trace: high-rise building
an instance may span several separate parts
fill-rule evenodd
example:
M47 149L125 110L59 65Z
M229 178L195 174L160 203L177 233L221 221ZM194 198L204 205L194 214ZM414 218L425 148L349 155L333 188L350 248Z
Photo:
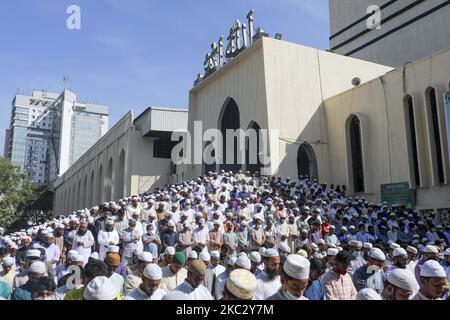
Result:
M5 157L11 159L12 163L17 166L28 175L29 179L36 185L54 182L61 175L85 152L108 131L108 108L101 105L77 102L76 94L66 89L60 94L43 91L33 91L32 95L17 94L12 103L11 123L5 138Z
M331 27L330 44L330 50L340 54L393 67L400 67L407 63L412 63L418 60L450 47L450 1L445 0L336 0L330 0L330 23Z

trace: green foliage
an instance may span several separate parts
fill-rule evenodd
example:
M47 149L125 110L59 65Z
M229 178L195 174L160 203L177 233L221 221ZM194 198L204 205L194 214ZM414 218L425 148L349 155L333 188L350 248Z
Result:
M49 186L43 186L35 188L32 186L31 181L27 179L26 174L22 173L18 167L13 166L10 160L4 158L0 158L0 226L6 228L10 226L23 216L26 219L28 215L27 212L33 208L34 210L38 209L35 204L41 195L49 191Z

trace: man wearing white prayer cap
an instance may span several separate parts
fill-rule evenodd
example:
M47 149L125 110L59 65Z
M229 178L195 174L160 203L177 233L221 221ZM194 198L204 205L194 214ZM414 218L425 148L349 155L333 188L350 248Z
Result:
M114 221L110 219L106 220L105 228L104 230L100 230L97 237L99 248L99 260L103 261L106 255L108 247L112 245L117 246L120 240L119 235L116 229L114 229Z
M264 270L257 276L258 285L253 300L265 300L270 297L277 293L281 286L279 271L280 267L280 259L278 251L274 249L268 249L266 250L261 250L260 254L263 258L264 264Z
M261 256L259 253L259 252L254 251L249 254L249 258L251 262L251 267L250 271L256 276L257 276L263 271L258 267L260 266L262 261Z
M160 288L161 281L163 276L161 268L156 264L151 263L146 266L143 271L141 280L141 284L130 292L128 294L125 298L125 300L161 300L167 292Z
M12 289L14 281L13 283L14 278L17 273L14 269L15 263L15 259L12 257L5 257L2 261L2 269L0 272L0 280L6 282Z
M125 294L127 294L134 289L139 287L139 286L142 282L142 276L143 272L147 265L151 264L153 261L153 255L149 252L144 251L139 254L138 259L137 266L136 270L131 273L127 275L124 282Z
M291 250L288 244L284 242L282 242L278 244L278 250L280 257L280 264L283 265L287 257L291 252Z
M194 260L198 259L198 253L196 251L192 250L191 250L188 255L187 258L185 267L186 269L186 273L190 263Z
M420 273L422 266L426 261L433 260L438 261L439 253L439 251L437 247L433 245L428 245L424 247L423 251L423 255L419 262L416 265L415 270L415 274L417 282L420 282Z
M237 269L242 268L250 271L251 267L251 262L249 258L245 255L240 255L237 259L235 263L235 269Z
M174 247L170 246L167 246L165 249L163 256L163 260L158 263L158 265L162 268L167 267L171 262L176 251Z
M267 300L309 300L303 295L307 287L310 274L310 262L305 258L299 255L293 254L288 256L282 268L281 275L281 281L282 285L278 292L270 297L267 298Z
M441 298L444 294L450 290L449 286L447 282L447 276L444 269L437 261L433 260L427 260L422 266L420 273L420 290L412 300L442 300Z
M370 288L365 288L358 292L357 297L356 295L356 300L382 300L382 297L374 290Z
M388 275L384 284L384 288L382 294L382 298L385 300L408 300L412 297L413 292L417 285L414 274L410 271L406 269L402 269L398 268L393 271Z
M257 286L257 281L255 275L247 270L243 269L239 269L232 271L226 283L224 293L223 291L224 296L223 300L252 300L255 291Z
M95 278L88 284L84 290L83 296L84 300L117 300L118 296L117 290L114 284L109 278L104 276L100 276Z
M415 267L417 263L416 257L418 256L418 251L415 247L411 246L407 246L406 251L407 251L408 261L407 266L405 267L413 272L415 271Z
M87 222L81 222L78 229L74 235L71 249L79 252L83 256L84 262L84 266L88 261L89 257L92 252L92 247L95 243L95 240L90 230L88 230L88 226Z
M391 266L389 267L385 273L385 277L386 276L391 272L397 268L406 269L407 261L407 254L406 250L400 247L395 249L394 249L392 254L393 258L393 262Z
M353 276L353 280L356 290L359 291L365 288L369 288L374 290L378 293L381 294L383 290L384 275L383 270L384 263L386 259L385 255L382 250L378 248L374 248L369 252L367 264L361 267L355 272Z
M212 251L211 254L211 262L209 266L210 269L214 270L216 277L220 275L223 271L224 273L226 268L220 264L220 252L218 251Z
M27 282L23 285L19 287L15 288L11 295L11 300L32 300L31 287L31 280L35 280L40 278L46 275L47 268L44 262L40 261L35 261L31 263L28 269L28 278Z
M216 279L214 296L216 300L221 300L222 298L226 283L231 273L235 268L235 264L237 260L237 257L232 257L228 259L225 272L221 273Z

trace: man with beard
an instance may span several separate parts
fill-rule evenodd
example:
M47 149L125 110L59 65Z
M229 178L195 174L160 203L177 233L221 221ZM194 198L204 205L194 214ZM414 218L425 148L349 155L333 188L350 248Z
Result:
M420 271L424 263L429 260L438 260L439 252L436 246L432 245L427 245L423 250L423 255L421 259L416 265L415 270L415 274L417 282L420 282Z
M281 286L279 271L280 265L280 259L278 251L274 249L269 249L265 250L261 250L261 254L264 260L264 270L258 275L257 280L257 288L254 295L254 300L265 300L270 297L277 293Z
M370 251L367 264L361 267L356 270L353 276L353 282L355 287L358 292L365 288L369 288L374 290L378 293L381 294L383 290L383 283L384 279L383 270L384 262L386 258L384 253L379 248L374 248Z
M72 246L72 250L76 250L82 256L84 261L83 266L87 263L92 250L91 249L95 242L94 238L91 232L88 229L87 231L88 223L84 221L80 223L78 230L75 234L73 238Z
M59 247L54 244L54 238L53 233L47 233L43 238L44 241L38 245L36 245L36 249L43 248L45 251L45 260L51 268L52 269L52 273L53 275L56 268L56 265L59 260L60 255L60 251Z
M136 226L136 221L132 219L128 223L129 227L122 231L122 246L123 250L122 257L122 262L126 267L128 264L132 264L132 255L134 249L139 249L138 243L141 239L139 231L135 228Z
M106 221L106 225L105 230L100 230L98 235L99 253L99 261L103 261L106 256L106 253L109 246L114 246L118 245L119 241L119 236L118 232L114 229L114 221L109 219Z
M16 255L16 263L19 267L20 269L24 269L26 266L26 255L28 250L31 249L31 238L27 236L23 236L25 237L21 237L21 241L22 245L18 250L17 254Z
M65 227L64 224L60 223L59 222L56 226L56 227L53 234L54 235L54 239L53 241L55 245L59 248L60 255L61 255L64 247L64 231Z
M162 280L162 270L158 265L154 264L148 264L145 268L142 274L142 282L139 287L132 290L125 298L125 300L161 300L167 292L160 288L160 284Z
M384 288L382 294L383 300L409 300L413 293L414 289L417 285L414 274L410 271L406 269L396 269L389 274L386 279L384 283Z
M262 228L263 220L262 215L256 215L255 214L254 219L256 222L251 231L251 250L254 251L258 251L262 245L266 242L266 237L263 229Z
M170 292L182 283L186 279L187 275L187 269L183 267L185 263L186 259L182 252L176 252L171 261L167 267L162 268L162 276L161 289L167 292Z
M129 224L128 220L125 216L125 209L121 209L119 210L118 211L118 215L114 222L115 222L114 227L117 232L119 236L120 242L119 240L120 247L122 243L122 234L124 229L128 228L128 224Z
M151 253L145 251L140 253L137 264L137 269L126 277L125 280L124 286L125 290L126 295L127 294L136 288L138 288L142 282L142 278L145 267L153 262L153 257Z
M442 300L441 298L446 291L447 293L450 289L447 282L447 277L444 268L436 261L430 259L423 264L420 273L420 289L413 299L414 300Z
M397 268L404 269L406 268L408 258L407 257L407 253L405 249L401 248L395 248L393 252L393 263L388 269L386 272L386 276L391 272Z
M116 272L117 269L120 264L121 259L119 255L120 254L109 252L106 256L104 261L106 269L106 275L111 281L114 285L118 293L123 296L125 292L124 291L124 281L125 281L124 277Z
M303 296L308 284L308 282L310 271L310 262L305 258L299 255L293 254L288 256L283 266L281 273L281 281L282 285L276 294L275 294L266 299L269 300L309 300Z

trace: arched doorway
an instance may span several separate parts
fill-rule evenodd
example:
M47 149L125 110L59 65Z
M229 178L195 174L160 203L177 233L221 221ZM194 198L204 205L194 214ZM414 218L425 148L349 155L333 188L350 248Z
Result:
M106 175L105 187L106 187L105 197L108 202L112 200L112 187L113 183L112 179L113 171L113 159L111 158L109 159Z
M311 145L307 143L304 143L299 146L297 157L297 161L298 177L307 175L311 179L318 179L318 172L317 159L314 150Z
M94 202L96 198L95 193L95 173L93 169L92 171L90 181L90 187L89 200L88 202L90 207L94 206L95 204Z
M100 203L104 201L103 196L103 188L104 184L103 177L103 169L102 165L100 165L98 173L97 186L97 193L96 191L97 199L97 203Z
M234 99L229 98L222 110L221 115L219 118L219 127L221 131L223 138L223 164L220 165L220 169L227 171L231 171L236 172L242 168L242 164L239 164L238 155L238 148L239 142L237 138L234 138L233 149L234 147L234 156L231 163L227 163L227 154L226 150L227 142L227 137L226 133L227 129L231 129L236 130L240 128L240 115L238 107ZM245 150L240 150L243 152Z
M252 174L256 172L261 173L261 169L263 166L260 160L260 153L262 152L260 142L261 144L260 131L261 129L258 123L254 121L252 121L249 126L248 129L249 136L246 139L246 171L250 171Z
M118 199L124 196L125 190L124 184L125 168L125 150L122 150L120 154L119 159L117 170L116 187L115 186L116 192L116 197L114 198Z

